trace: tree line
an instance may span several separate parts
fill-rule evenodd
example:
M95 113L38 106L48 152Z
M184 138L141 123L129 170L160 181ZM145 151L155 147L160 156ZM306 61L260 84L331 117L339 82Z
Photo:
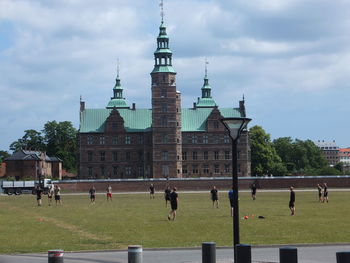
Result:
M24 136L11 144L9 150L15 152L21 149L33 150L46 152L47 156L55 156L61 159L63 162L62 164L64 169L71 172L76 172L77 162L76 156L77 152L77 130L73 126L71 122L67 121L60 122L52 121L48 121L44 126L44 127L41 131L37 131L33 129L25 130L24 132ZM5 151L0 151L0 161L5 158L10 155Z
M249 134L251 149L251 163L252 175L259 175L257 176L268 175L280 176L289 175L336 175L341 174L341 164L338 164L334 167L329 167L325 158L321 150L310 140L302 140L296 139L294 140L290 137L284 137L278 138L272 141L270 136L261 126L254 126L249 129Z

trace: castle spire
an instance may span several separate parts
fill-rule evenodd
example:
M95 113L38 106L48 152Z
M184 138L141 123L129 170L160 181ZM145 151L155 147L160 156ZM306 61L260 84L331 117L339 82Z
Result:
M125 98L123 98L123 88L121 85L121 81L119 75L120 66L119 59L117 59L117 74L116 81L115 85L113 89L113 96L107 106L107 108L129 108L127 105Z
M202 93L201 99L200 97L197 102L196 107L201 108L211 108L217 106L217 105L211 95L211 86L209 85L208 72L208 65L209 63L206 57L205 60L205 70L204 83L201 89Z

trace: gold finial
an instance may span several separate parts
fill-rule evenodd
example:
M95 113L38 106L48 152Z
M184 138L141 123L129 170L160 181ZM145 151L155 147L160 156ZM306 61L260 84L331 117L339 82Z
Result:
M163 0L161 0L159 5L161 8L161 13L160 11L161 19L162 24L164 20L164 5Z

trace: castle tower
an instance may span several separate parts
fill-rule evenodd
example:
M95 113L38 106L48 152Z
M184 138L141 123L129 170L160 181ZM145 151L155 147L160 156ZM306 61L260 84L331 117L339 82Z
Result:
M181 160L181 146L182 142L181 135L181 94L176 89L176 73L172 66L172 53L169 47L169 39L162 19L159 34L157 40L157 48L154 54L155 63L153 71L151 72L152 86L152 128L153 150L153 177L181 177L181 171L182 167Z

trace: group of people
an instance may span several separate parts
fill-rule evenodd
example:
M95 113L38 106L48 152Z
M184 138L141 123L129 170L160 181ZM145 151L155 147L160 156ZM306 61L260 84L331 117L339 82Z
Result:
M94 186L92 186L89 190L90 202L91 204L95 204L96 198L96 190ZM106 189L106 194L107 202L110 201L112 201L112 189L111 185L108 185Z
M58 204L60 205L62 204L61 199L61 190L59 186L57 185L51 185L47 192L48 198L48 205L51 206L53 198L54 197L57 206ZM37 204L38 206L42 206L42 196L44 192L40 185L37 185L35 191L36 189Z

